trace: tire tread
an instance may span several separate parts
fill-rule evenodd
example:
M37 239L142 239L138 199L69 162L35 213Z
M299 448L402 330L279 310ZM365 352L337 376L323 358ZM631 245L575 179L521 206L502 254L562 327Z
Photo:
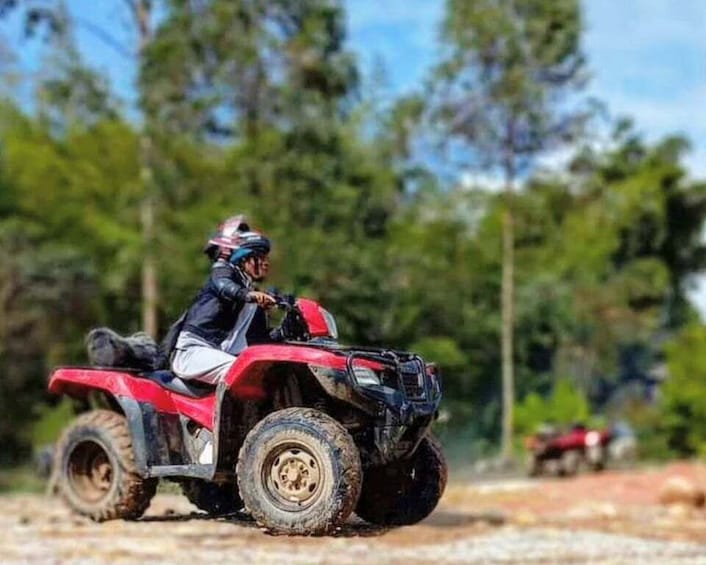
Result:
M77 511L98 522L116 519L137 519L146 511L156 491L158 480L153 478L145 479L138 474L135 462L131 434L124 415L109 410L99 409L79 415L63 432L56 451L55 468L59 474L58 481L59 490L64 500ZM108 449L112 450L120 468L112 470L118 483L114 493L97 508L90 510L77 506L68 491L67 479L64 475L63 461L64 453L76 439L82 436L89 438L101 435L101 431L108 438Z

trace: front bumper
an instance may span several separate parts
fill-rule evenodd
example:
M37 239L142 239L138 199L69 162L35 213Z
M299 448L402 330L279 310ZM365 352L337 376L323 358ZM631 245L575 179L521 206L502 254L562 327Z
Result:
M362 395L382 403L393 411L399 410L403 413L425 412L431 409L432 414L437 408L441 399L441 387L438 374L427 374L427 366L419 355L389 350L365 349L357 349L346 352L346 374L349 384ZM355 374L356 363L372 363L378 375L380 384L360 384Z
M385 463L413 453L437 416L441 398L441 389L438 374L433 375L427 374L427 367L420 357L412 354L384 350L380 351L353 351L348 354L346 369L348 382L360 395L375 402L381 409L373 433L374 437L375 453L372 459L377 463ZM353 367L358 359L382 365L379 374L387 373L385 384L361 386L357 381Z
M354 348L327 343L321 347L334 355L329 362L308 365L314 376L325 391L331 396L358 409L361 419L350 428L366 465L379 465L413 454L437 416L442 396L440 379L435 367L425 364L421 357L410 353L374 348Z

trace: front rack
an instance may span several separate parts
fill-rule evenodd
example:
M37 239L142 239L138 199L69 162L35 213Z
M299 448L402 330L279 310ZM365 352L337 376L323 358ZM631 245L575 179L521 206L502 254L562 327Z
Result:
M393 370L397 383L397 390L402 392L406 400L415 401L425 401L431 397L430 383L427 377L425 364L421 357L415 354L385 349L359 348L346 350L346 368L349 380L355 386L354 364L356 359L363 359L379 363Z

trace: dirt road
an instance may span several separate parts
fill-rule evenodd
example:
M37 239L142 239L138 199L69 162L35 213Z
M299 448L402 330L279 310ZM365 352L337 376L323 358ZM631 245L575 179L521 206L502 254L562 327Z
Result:
M479 483L452 482L436 513L419 525L387 531L373 528L354 518L336 536L319 538L279 537L266 535L244 517L234 516L219 520L207 519L178 494L158 494L145 517L136 523L119 521L96 524L73 515L57 500L35 495L13 495L0 498L0 564L99 563L163 563L186 564L243 562L248 563L444 563L706 563L706 510L659 506L656 500L659 487L668 476L683 476L706 487L706 466L680 464L654 470L609 472L566 480L552 479L533 481L521 479Z

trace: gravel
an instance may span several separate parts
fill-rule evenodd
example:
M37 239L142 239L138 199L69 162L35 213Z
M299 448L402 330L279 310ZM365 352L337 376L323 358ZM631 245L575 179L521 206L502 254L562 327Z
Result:
M212 520L192 512L193 508L180 496L160 494L154 501L146 519L135 522L118 521L96 524L73 515L56 500L30 495L3 497L0 501L0 564L71 564L135 563L189 565L224 562L310 564L319 563L354 564L401 563L612 563L706 564L706 544L648 539L629 535L551 527L523 527L515 524L495 525L470 521L449 528L434 520L412 527L386 531L375 530L357 520L347 525L338 537L302 538L267 535L244 519Z

